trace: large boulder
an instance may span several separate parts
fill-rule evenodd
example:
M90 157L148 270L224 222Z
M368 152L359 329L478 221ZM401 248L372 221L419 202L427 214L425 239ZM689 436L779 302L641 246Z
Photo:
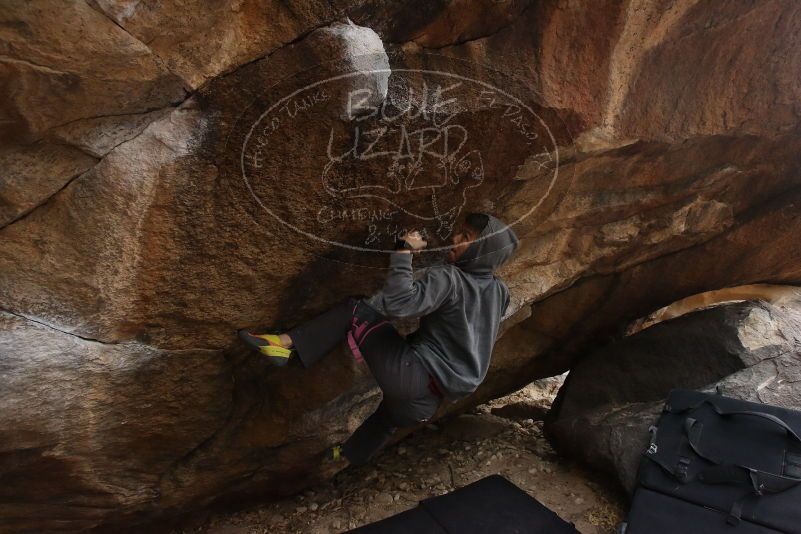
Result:
M655 423L671 388L696 389L713 392L718 389L727 396L793 408L801 407L801 315L801 291L794 290L795 299L781 304L753 301L724 304L693 312L652 326L622 339L584 357L573 367L549 414L547 430L560 450L616 477L625 488L633 490L639 460L648 440L648 428Z
M1 478L22 481L0 497L0 528L15 530L136 528L206 507L289 494L332 474L321 460L324 449L345 437L378 402L379 394L368 372L339 351L313 370L271 369L235 341L236 329L263 324L284 329L349 295L368 293L381 285L392 235L409 226L422 226L438 246L447 241L458 214L479 208L514 223L522 244L516 258L499 273L512 289L512 301L486 382L476 394L447 410L458 410L570 368L588 347L617 333L618 325L697 292L756 282L801 283L799 196L798 64L801 59L801 5L790 0L733 6L728 2L576 2L385 2L275 1L162 3L94 0L79 3L17 2L1 10L0 67L5 73L0 184L0 307L3 311L0 386ZM419 266L440 261L442 249L418 256Z
M0 370L3 381L3 413L0 433L3 483L0 494L4 512L0 528L4 532L92 529L112 509L135 511L160 499L162 488L181 461L223 425L231 410L230 399L233 388L230 365L212 350L166 351L140 344L106 344L73 336L5 312L0 313L0 343L3 347Z

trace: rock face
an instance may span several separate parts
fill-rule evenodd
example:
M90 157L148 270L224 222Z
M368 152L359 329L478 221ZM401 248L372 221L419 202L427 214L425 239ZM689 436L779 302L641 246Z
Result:
M230 369L214 350L165 351L139 344L107 345L58 332L7 313L0 315L0 342L4 346L0 369L3 379L3 444L13 443L16 450L3 450L3 483L0 496L7 511L15 510L13 520L4 516L3 531L38 531L91 528L111 509L133 508L159 498L159 474L174 471L177 451L187 454L209 436L209 430L223 425L229 408L216 400L230 397L233 388ZM19 495L27 496L27 502L19 502Z
M670 390L676 388L715 391L716 386L726 396L796 408L801 404L801 299L778 305L760 301L724 304L660 323L610 345L583 358L573 368L554 405L547 428L560 450L616 476L627 490L633 489L641 453L647 445L649 426L655 423Z
M271 369L236 343L235 329L258 325L286 328L349 295L368 293L381 285L392 235L408 227L422 227L431 237L433 251L418 256L420 266L439 262L455 220L467 210L487 210L514 224L522 248L501 273L514 298L486 380L477 393L451 410L504 394L537 378L563 373L592 346L618 334L622 325L683 297L736 284L801 282L799 86L801 5L791 0L751 3L639 0L627 2L363 2L271 1L158 3L91 0L77 3L17 2L0 9L1 120L0 183L0 392L0 479L16 481L0 494L0 531L137 528L211 506L291 493L331 474L322 462L323 450L349 434L380 398L368 372L339 351L314 370Z

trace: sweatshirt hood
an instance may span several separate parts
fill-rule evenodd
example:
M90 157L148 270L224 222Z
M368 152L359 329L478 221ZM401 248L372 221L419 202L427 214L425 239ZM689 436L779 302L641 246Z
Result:
M491 274L510 258L518 248L519 240L511 228L494 216L487 214L489 219L487 224L479 236L468 248L455 264L459 269L472 274Z

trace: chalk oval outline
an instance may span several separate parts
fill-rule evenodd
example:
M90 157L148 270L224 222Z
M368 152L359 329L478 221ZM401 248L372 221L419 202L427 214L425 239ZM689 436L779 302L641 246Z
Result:
M437 70L400 68L360 70L345 73L319 80L296 90L281 99L264 111L252 125L244 139L240 158L241 174L248 190L258 205L277 221L298 233L307 237L327 244L361 252L382 253L393 253L395 249L377 249L358 246L331 240L315 235L284 220L269 209L255 193L247 177L247 173L245 169L245 152L251 136L256 128L267 115L284 102L305 91L330 82L355 76L362 76L370 74L390 74L403 72L445 76L468 82L475 83L497 92L516 102L538 120L548 134L554 148L555 167L552 178L545 192L536 204L527 212L511 223L506 223L502 229L479 238L475 241L482 240L502 232L520 223L538 209L549 196L555 185L559 175L559 150L558 145L550 129L543 119L528 106L515 96L497 87L485 82L457 74ZM455 245L447 245L422 249L418 252L437 252L451 250Z

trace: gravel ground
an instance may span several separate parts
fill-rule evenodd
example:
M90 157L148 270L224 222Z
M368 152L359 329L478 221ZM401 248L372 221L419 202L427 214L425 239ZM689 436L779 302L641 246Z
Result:
M557 379L548 379L533 384L513 394L478 407L470 413L451 418L428 426L386 450L369 465L343 470L327 483L294 497L231 514L214 516L203 525L174 534L249 534L298 533L311 534L336 533L381 519L413 507L422 499L442 494L491 474L503 475L578 528L584 534L611 534L622 515L623 498L611 484L558 456L543 437L541 421L561 382Z

